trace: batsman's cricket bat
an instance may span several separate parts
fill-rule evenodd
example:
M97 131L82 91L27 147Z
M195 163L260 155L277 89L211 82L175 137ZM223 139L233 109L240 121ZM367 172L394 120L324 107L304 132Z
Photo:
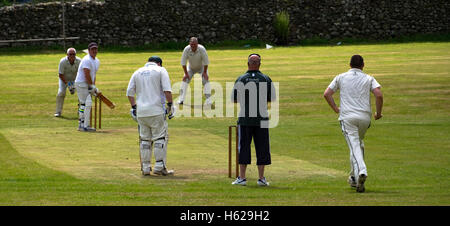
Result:
M101 101L106 104L109 108L113 109L115 108L115 104L105 96L101 93L97 94L97 97L100 98Z

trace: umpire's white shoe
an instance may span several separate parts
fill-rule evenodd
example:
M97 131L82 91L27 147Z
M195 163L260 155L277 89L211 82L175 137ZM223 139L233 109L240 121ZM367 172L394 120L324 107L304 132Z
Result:
M365 187L364 184L367 177L368 176L364 174L360 174L358 180L356 187L356 191L360 193L364 192L365 191Z
M60 117L61 115L61 113L56 113L55 112L54 117Z
M242 179L238 176L235 181L232 182L232 185L237 185L246 186L247 179L246 181L245 177L244 179Z
M260 186L269 186L269 182L267 182L265 177L262 178L264 179L258 179L257 184Z
M153 173L159 175L165 176L169 175L173 175L174 174L174 170L171 170L163 169L158 171L156 170L155 169Z
M356 188L357 186L357 184L354 176L349 176L348 181L347 181L349 184L351 188Z

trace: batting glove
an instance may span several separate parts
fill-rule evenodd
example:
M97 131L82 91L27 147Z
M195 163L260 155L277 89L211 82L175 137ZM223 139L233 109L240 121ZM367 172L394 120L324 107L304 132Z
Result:
M96 86L94 85L89 85L88 87L88 91L92 96L94 94L96 90Z
M73 95L75 91L75 86L74 88L73 82L69 81L68 84L68 88L71 94L72 95Z
M173 102L169 102L168 104L167 102L166 115L168 115L168 118L171 119L174 117L175 109L172 103Z
M130 114L133 119L133 120L137 122L137 110L136 105L133 105L131 109L130 110Z

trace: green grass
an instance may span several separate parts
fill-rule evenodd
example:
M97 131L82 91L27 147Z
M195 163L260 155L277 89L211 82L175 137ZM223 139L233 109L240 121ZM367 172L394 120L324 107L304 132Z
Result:
M450 131L450 42L433 42L368 45L297 47L283 47L267 50L262 48L234 49L210 49L210 79L225 86L225 82L232 82L246 70L246 59L249 53L256 52L262 55L262 71L279 83L280 118L278 126L270 130L272 159L273 164L266 169L266 175L272 185L268 188L256 187L257 172L253 153L253 163L248 170L249 186L235 188L227 176L227 126L235 123L236 118L175 118L169 122L170 140L168 154L168 167L177 171L174 177L140 176L136 124L129 116L129 106L125 93L130 75L152 55L161 55L173 83L181 81L182 71L179 62L181 51L153 51L119 52L99 50L100 68L97 79L97 87L118 105L115 110L103 108L102 130L96 133L81 133L77 131L76 96L67 95L62 118L53 118L57 88L57 64L64 53L52 50L0 53L0 114L0 205L315 205L450 205L450 142L448 138ZM349 59L352 54L362 54L366 63L365 72L374 76L383 88L385 103L382 120L374 121L365 138L367 167L369 176L366 185L366 193L360 194L349 188L346 182L349 165L349 153L335 116L321 95L334 76L347 70ZM82 139L89 139L88 145L79 143Z

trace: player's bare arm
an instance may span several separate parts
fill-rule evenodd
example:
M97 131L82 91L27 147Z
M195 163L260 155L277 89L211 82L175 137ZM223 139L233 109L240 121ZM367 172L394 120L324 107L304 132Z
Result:
M165 96L168 103L172 103L172 93L169 91L164 91Z
M333 89L327 88L324 93L324 97L329 105L335 112L335 113L339 113L339 109L336 105L334 100L332 96L334 93Z
M383 98L383 96L380 87L378 87L372 90L372 91L375 97L376 101L376 112L374 116L375 120L377 120L381 118L382 116Z
M135 106L136 105L135 98L132 96L128 96L128 99L131 106Z
M187 70L187 66L186 65L182 65L182 66L184 73L183 81L185 81L189 79L189 76Z
M90 74L90 70L87 68L83 68L84 74L86 79L86 83L87 81L88 85L92 85L94 84L91 78Z
M209 80L207 72L208 65L204 65L204 67L202 75L205 79L205 80Z
M66 84L67 84L67 81L65 81L64 76L63 74L59 74L59 78Z

